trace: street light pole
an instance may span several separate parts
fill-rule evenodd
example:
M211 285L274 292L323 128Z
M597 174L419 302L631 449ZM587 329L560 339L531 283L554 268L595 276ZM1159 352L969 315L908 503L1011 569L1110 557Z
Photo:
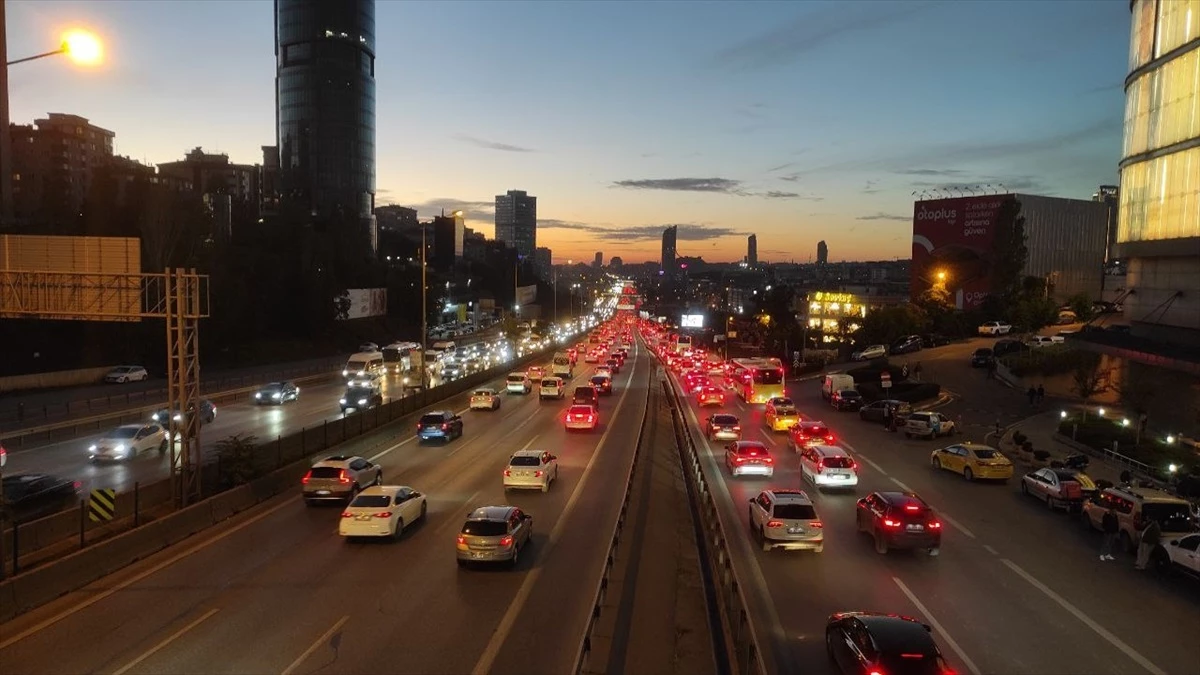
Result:
M428 365L426 359L426 353L428 348L427 339L427 314L426 251L426 230L422 225L421 266L422 297L421 326L421 362L420 366L422 391L427 390L427 381Z
M557 268L552 265L553 281L554 304L553 302L554 312L554 321L557 325L558 322L557 309L557 300L558 296L557 289Z

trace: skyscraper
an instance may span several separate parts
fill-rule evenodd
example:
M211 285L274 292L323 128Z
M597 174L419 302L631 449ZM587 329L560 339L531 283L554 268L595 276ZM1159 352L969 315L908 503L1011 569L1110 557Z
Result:
M665 276L674 277L675 264L677 249L677 239L678 225L673 225L663 230L661 250L660 266Z
M825 241L822 240L817 243L817 263L823 265L828 263L828 247Z
M275 0L277 142L280 158L281 207L284 212L317 225L351 230L337 240L348 243L356 249L368 247L372 253L378 248L374 215L375 183L375 0Z
M552 261L552 250L547 247L539 247L535 250L534 265L540 279L544 282L550 283L554 281L554 269Z
M751 267L756 267L758 262L757 249L757 239L755 234L748 235L747 244L747 264Z
M504 195L496 195L495 200L495 238L517 251L519 256L532 260L536 247L537 198L519 190L510 190Z
M599 251L595 253L593 264L593 268L601 268L603 265L603 253Z

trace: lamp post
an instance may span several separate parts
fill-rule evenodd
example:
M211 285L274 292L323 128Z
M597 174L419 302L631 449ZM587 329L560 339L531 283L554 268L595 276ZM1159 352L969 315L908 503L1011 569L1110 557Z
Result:
M422 391L427 390L428 366L426 360L426 353L428 348L427 339L427 319L426 248L426 229L422 225L421 266L422 299L421 312L421 362L420 366Z

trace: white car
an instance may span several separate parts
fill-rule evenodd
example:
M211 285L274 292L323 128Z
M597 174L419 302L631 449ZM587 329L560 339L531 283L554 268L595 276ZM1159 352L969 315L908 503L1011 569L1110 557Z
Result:
M1060 335L1051 336L1041 335L1030 337L1028 343L1029 347L1038 348L1059 344L1063 344L1065 342L1065 338Z
M472 410L498 410L501 404L501 398L494 389L488 388L481 388L473 391L470 399L469 408Z
M1004 322L996 321L982 323L978 328L978 335L1005 335L1010 333L1012 329L1011 325Z
M852 360L859 361L870 360L885 357L887 354L887 346L878 344L869 346L861 350L852 354Z
M157 450L160 454L166 452L168 448L167 434L163 427L157 424L130 424L116 427L88 447L89 459L94 462L104 460L132 460L143 452Z
M556 377L548 377L540 381L539 399L555 398L560 399L564 398L566 386L562 378Z
M806 479L818 488L855 488L858 484L858 465L845 450L837 446L818 444L804 448L800 454L802 478Z
M513 454L503 472L503 486L506 491L512 489L539 489L543 492L548 492L551 485L557 478L558 472L557 456L541 450L522 450Z
M757 536L764 551L780 548L787 550L810 550L817 553L823 552L823 524L819 518L812 502L804 491L789 489L776 489L761 492L757 497L749 499L749 524L752 534Z
M1200 577L1200 532L1164 539L1152 554L1152 560L1158 568L1163 570L1174 569Z
M427 514L426 496L410 487L404 486L371 486L359 493L343 511L337 532L344 537L400 537L407 525L424 520Z
M531 390L531 382L525 373L517 372L513 372L508 375L506 379L506 392L510 394L528 394Z
M148 379L148 372L144 367L133 365L123 365L115 367L106 374L103 379L105 383L124 383L138 381L144 381Z

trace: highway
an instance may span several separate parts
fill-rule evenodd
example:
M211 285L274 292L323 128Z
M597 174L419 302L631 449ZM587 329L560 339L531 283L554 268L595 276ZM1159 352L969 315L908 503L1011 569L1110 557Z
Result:
M720 514L760 635L767 636L781 672L833 673L822 642L826 617L837 610L867 610L896 612L924 618L957 673L1089 674L1124 673L1200 673L1195 636L1200 634L1200 588L1186 581L1163 579L1133 570L1129 556L1110 564L1098 561L1099 536L1085 530L1078 521L1019 495L1019 478L1004 484L978 484L930 468L930 452L937 444L887 433L882 426L859 421L857 414L835 412L820 398L819 379L789 383L789 394L806 417L827 421L842 445L860 460L860 484L855 493L820 493L801 479L797 454L787 448L786 434L771 433L763 425L762 406L749 406L732 394L723 409L741 417L744 438L765 440L776 459L774 478L729 477L724 467L722 443L707 443L697 421L717 408L696 409L694 399L686 410L705 470L721 503ZM947 525L939 558L901 551L878 556L867 536L855 532L855 501L871 491L914 490L933 506ZM811 494L824 524L825 546L823 554L762 552L752 539L747 524L747 501L768 487L799 487ZM957 361L968 378L975 375L987 398L1016 394L972 372L957 352L969 353L976 346L958 345L908 356L925 361L926 380L941 351L944 368ZM961 388L958 405L969 405L975 389ZM983 441L982 424L976 433L969 432L965 439Z
M395 542L344 542L335 534L341 508L306 508L295 491L103 581L0 626L0 673L303 673L438 673L557 674L570 670L587 619L596 586L631 462L654 362L637 347L616 379L614 395L601 400L601 427L594 433L566 433L560 418L568 402L539 402L535 396L506 396L499 412L465 411L465 436L444 446L415 444L409 419L378 432L373 443L389 436L395 441L371 457L383 465L385 483L410 485L430 496L428 518ZM515 570L459 569L454 560L454 539L467 512L477 506L506 503L518 505L534 517L534 543ZM550 491L504 494L500 475L512 450L546 448L559 456L560 478ZM580 363L573 386L589 376L591 369ZM464 410L467 397L459 396L446 407Z

